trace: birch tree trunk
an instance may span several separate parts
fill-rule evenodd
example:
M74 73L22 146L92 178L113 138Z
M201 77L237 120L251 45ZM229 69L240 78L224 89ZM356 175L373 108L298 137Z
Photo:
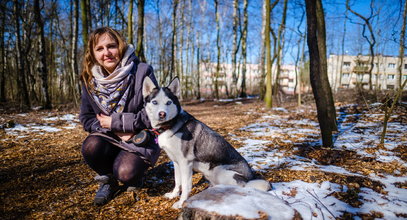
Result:
M78 36L79 22L79 0L73 0L73 8L72 29L71 50L71 57L70 55L71 61L71 72L70 77L70 89L73 95L75 105L76 107L79 103L77 98L79 94L80 89L80 85L77 80L79 76L77 57Z
M283 13L281 23L278 31L277 42L277 48L275 56L276 56L277 60L277 66L276 77L276 81L274 84L273 90L273 94L276 95L278 94L279 86L279 80L281 69L281 59L282 54L283 44L282 42L284 37L283 35L285 30L286 20L287 10L288 0L284 0Z
M261 76L259 84L260 100L265 100L265 96L266 90L265 86L266 70L265 72L266 66L265 68L266 63L265 59L266 53L265 55L266 47L265 38L266 34L265 30L266 26L265 24L266 20L266 5L264 1L262 8L262 33L261 31L262 39L261 37L262 42L260 54L260 65L261 71L260 69L261 75Z
M216 67L214 84L215 90L215 98L218 99L219 99L219 89L218 80L220 73L220 57L221 53L220 46L220 23L219 19L220 19L219 11L218 6L219 8L219 4L218 0L214 0L215 6L216 25L216 39L217 57L217 62Z
M239 49L238 42L238 37L239 17L239 2L238 0L234 0L233 3L233 24L232 28L233 34L232 63L232 80L231 93L234 97L237 93L237 89L238 77L236 65L237 65L237 54Z
M46 49L44 31L44 25L41 17L41 13L39 0L34 0L34 8L35 18L37 25L37 32L39 36L39 43L38 47L39 51L38 52L40 64L39 69L42 81L42 87L43 103L42 105L44 109L51 109L52 107L51 105L51 101L48 88L48 72L46 58Z
M177 30L176 24L177 14L177 9L179 1L180 0L174 0L173 4L172 21L172 26L173 30L172 35L172 41L171 46L172 54L172 58L170 72L170 81L173 77L173 75L176 70L175 66L176 64L176 44L177 38L176 40Z
M244 0L244 16L243 27L242 46L242 55L243 59L242 76L242 82L240 92L240 97L244 98L247 97L246 90L246 79L247 51L247 41L248 21L248 0Z

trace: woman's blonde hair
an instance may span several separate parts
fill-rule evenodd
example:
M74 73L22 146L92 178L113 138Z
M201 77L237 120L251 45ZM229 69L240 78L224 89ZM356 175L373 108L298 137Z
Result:
M128 45L122 35L117 31L109 27L102 27L95 30L90 34L86 49L85 54L83 61L83 67L82 71L81 76L82 81L84 82L86 87L92 90L93 88L91 81L93 77L91 69L97 62L93 50L95 46L100 37L104 34L108 34L111 38L115 40L118 45L119 51L119 56L121 61Z

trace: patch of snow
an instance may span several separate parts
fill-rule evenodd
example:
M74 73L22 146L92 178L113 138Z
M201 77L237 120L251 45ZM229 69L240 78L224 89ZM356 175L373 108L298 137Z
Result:
M407 176L401 176L401 167L407 167L397 155L391 151L399 146L407 146L407 140L405 136L407 125L399 122L389 121L384 145L385 149L376 148L380 141L383 114L346 114L340 115L339 131L334 144L335 149L353 151L364 157L369 157L384 163L395 162L401 165L400 170L391 175L387 173L367 176L362 173L356 173L339 166L329 165L321 165L315 160L298 156L288 152L278 146L279 143L291 143L295 146L321 144L319 128L319 123L307 119L295 120L289 120L287 115L273 115L267 114L260 118L258 122L246 126L240 129L249 132L255 139L240 137L234 137L234 139L242 142L243 146L237 150L243 155L254 169L263 172L283 165L285 169L298 170L315 170L349 176L366 177L384 184L385 194L378 193L369 188L360 188L359 198L363 203L359 208L355 208L329 195L335 192L347 192L347 187L333 183L325 182L321 184L315 183L307 183L299 180L291 182L272 183L275 189L270 192L289 202L295 208L299 211L304 219L334 219L341 216L344 211L356 214L374 212L380 212L384 215L383 219L392 219L399 218L395 214L407 214L407 189L396 187L397 183L407 183ZM289 194L292 189L296 191L295 195ZM290 135L290 140L286 140L286 135ZM372 106L382 105L378 103ZM301 112L300 108L295 112Z
M225 185L216 185L190 198L187 204L187 208L195 208L217 213L221 215L230 216L235 216L237 215L247 219L256 219L260 218L259 212L263 212L268 215L269 219L285 219L289 220L293 219L295 213L293 209L282 200L277 197L265 192L256 189Z
M272 108L272 110L283 112L289 113L288 112L288 110L284 108L280 107L274 107L276 108Z
M77 120L77 116L76 116L72 114L64 114L66 115L51 117L43 118L43 120L50 121L59 121L57 120L72 121Z
M344 211L355 213L358 210L330 195L335 192L340 192L343 190L343 186L326 181L321 183L308 183L300 180L296 180L291 182L286 182L272 183L273 189L270 193L286 201L301 214L303 219L335 219L340 216L341 216Z

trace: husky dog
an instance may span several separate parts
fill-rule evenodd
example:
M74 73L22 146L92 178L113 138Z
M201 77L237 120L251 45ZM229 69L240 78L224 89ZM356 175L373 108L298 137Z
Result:
M154 130L158 131L158 144L167 154L174 164L175 184L173 191L165 194L167 198L175 198L182 192L180 200L173 205L173 208L181 208L184 201L187 199L192 188L192 180L193 170L202 173L210 181L211 185L223 184L257 188L267 192L270 188L269 182L259 179L254 181L254 175L246 160L219 134L183 110L178 99L180 92L180 83L178 78L173 79L168 87L157 87L147 76L143 83L143 87L142 91L145 102L145 109L148 117Z

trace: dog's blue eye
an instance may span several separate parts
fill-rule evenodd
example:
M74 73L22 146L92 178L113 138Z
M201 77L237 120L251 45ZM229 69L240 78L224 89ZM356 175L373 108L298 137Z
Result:
M165 104L167 105L171 105L172 103L172 101L169 101Z
M158 102L154 100L153 102L152 100L152 104L157 105L158 103Z

